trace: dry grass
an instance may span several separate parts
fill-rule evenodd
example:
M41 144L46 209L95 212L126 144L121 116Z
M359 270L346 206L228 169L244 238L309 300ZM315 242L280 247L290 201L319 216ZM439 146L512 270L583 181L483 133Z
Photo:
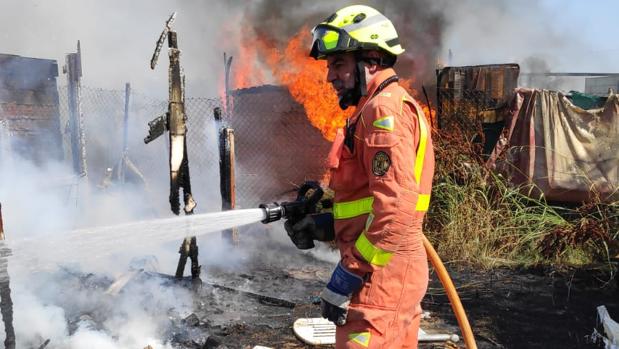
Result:
M434 135L437 163L431 206L426 220L425 233L443 258L448 261L456 261L478 267L550 265L554 267L602 264L614 269L609 261L618 245L619 233L619 203L605 203L600 200L575 208L553 206L544 201L526 197L524 188L511 187L501 176L487 170L482 164L482 160L475 155L478 151L475 145L456 132L446 135Z

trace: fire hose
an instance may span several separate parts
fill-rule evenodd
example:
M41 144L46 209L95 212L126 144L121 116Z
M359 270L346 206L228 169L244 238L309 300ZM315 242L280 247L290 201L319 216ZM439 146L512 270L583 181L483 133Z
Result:
M423 244L430 261L437 273L437 275L446 292L452 308L458 322L465 344L467 349L477 349L477 347L472 330L459 296L453 283L445 267L437 253L425 235L422 235L423 239Z
M322 198L324 192L317 182L306 182L299 188L297 197L295 201L278 203L262 204L259 207L265 211L265 218L262 223L267 224L282 219L296 219L301 218L306 215L316 213L316 205ZM439 280L445 289L453 311L457 320L467 349L477 349L474 335L457 291L445 267L436 251L426 237L423 235L423 244L430 261L437 273Z

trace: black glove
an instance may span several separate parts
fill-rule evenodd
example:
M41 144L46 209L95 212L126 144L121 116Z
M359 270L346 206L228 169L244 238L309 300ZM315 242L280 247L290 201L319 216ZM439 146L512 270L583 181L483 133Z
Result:
M324 300L321 300L321 311L322 317L327 319L332 322L337 326L342 326L346 324L347 317L348 311L348 303L342 308Z
M290 219L285 222L284 226L290 238L297 248L302 249L310 249L315 246L313 240L324 241L330 241L334 239L334 226L333 215L330 213L320 213L306 216L298 221Z
M337 326L342 326L346 324L346 321L350 299L354 293L358 292L362 287L364 282L363 278L349 271L339 263L338 263L327 286L323 290L320 295L321 299L321 312L323 317L331 321Z

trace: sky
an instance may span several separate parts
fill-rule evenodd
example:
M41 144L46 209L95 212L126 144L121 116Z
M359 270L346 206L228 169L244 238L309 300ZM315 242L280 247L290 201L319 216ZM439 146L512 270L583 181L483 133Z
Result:
M135 90L159 97L165 97L167 93L167 74L164 63L152 72L148 66L155 42L169 14L176 9L179 13L175 27L179 34L179 43L183 52L182 61L187 77L188 95L214 97L223 72L223 51L236 49L235 31L247 25L238 14L260 3L260 1L164 0L1 0L0 5L0 52L33 57L57 59L61 68L64 63L64 55L75 50L76 40L81 39L84 71L83 85L111 89L122 89L126 81L131 82ZM446 23L442 36L441 59L446 62L449 48L453 53L452 65L461 65L512 62L520 63L524 72L527 68L525 62L530 57L540 58L546 62L552 71L575 72L619 72L619 61L615 57L619 52L615 44L616 22L614 17L619 11L619 0L570 0L511 1L503 0L439 0L431 3L445 13ZM329 8L333 2L317 0L312 7ZM64 77L60 76L60 84L64 84Z
M544 0L540 1L494 1L502 6L487 6L486 2L462 2L457 5L455 12L468 10L476 13L476 15L460 16L456 12L456 19L445 35L444 49L452 48L454 57L453 64L467 64L494 63L498 61L519 61L526 55L542 58L551 66L551 71L578 72L619 72L619 62L614 55L618 54L615 36L616 30L615 15L619 9L619 2L610 0L583 1L579 0L562 1L558 0Z
M616 14L619 13L619 1L613 0L588 1L580 0L563 1L558 0L546 0L542 2L544 8L550 13L554 13L557 15L549 18L550 25L558 30L578 38L584 45L583 49L585 54L591 60L582 62L573 68L583 71L589 71L619 72L619 62L617 58L619 51L617 40Z

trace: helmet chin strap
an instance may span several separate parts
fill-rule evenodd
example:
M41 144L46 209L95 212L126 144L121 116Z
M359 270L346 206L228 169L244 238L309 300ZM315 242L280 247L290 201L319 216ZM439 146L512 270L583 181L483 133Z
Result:
M341 96L339 100L339 105L342 110L346 110L350 106L356 106L361 98L362 97L368 95L367 87L364 64L364 60L357 58L356 69L356 73L355 86L352 88L346 90Z

